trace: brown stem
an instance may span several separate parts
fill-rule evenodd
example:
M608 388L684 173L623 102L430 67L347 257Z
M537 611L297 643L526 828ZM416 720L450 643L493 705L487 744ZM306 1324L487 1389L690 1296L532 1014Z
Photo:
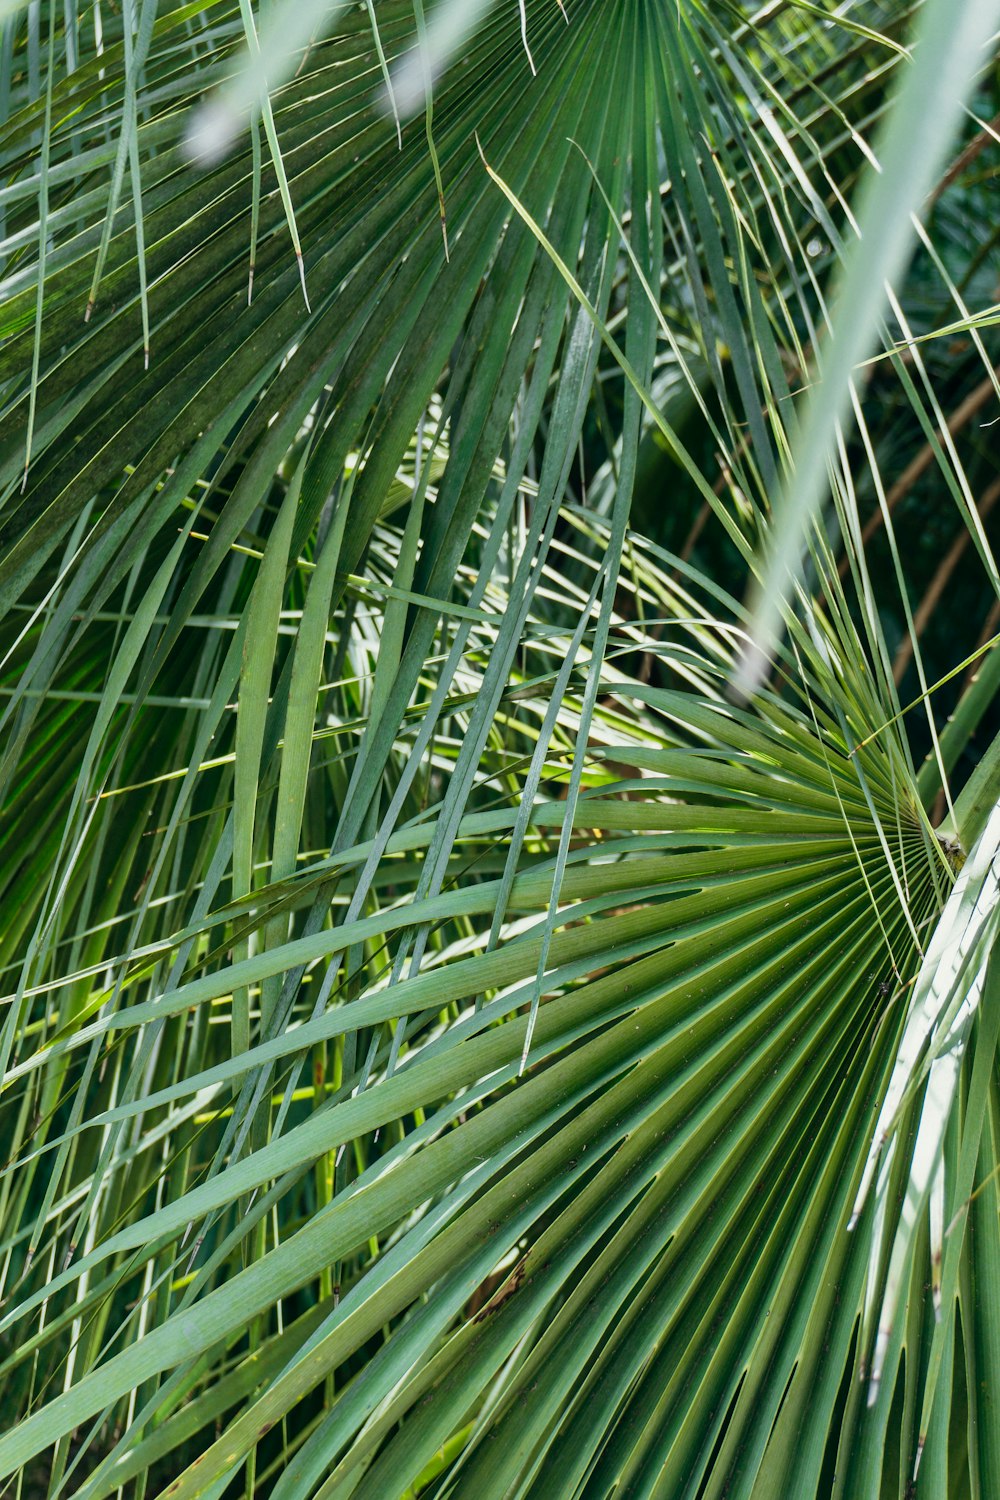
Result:
M885 512L889 515L931 464L935 455L935 445L928 441L905 468L899 478L886 495ZM999 364L990 376L985 377L955 409L945 427L950 436L954 436L987 401L996 388L996 379L1000 374ZM866 544L882 523L884 510L880 505L870 517L862 531L862 543ZM849 557L845 554L839 565L838 571L841 578L845 577L849 567Z
M1000 112L988 125L984 126L962 150L929 195L928 206L936 202L940 196L956 179L967 166L992 142L996 143L1000 129Z
M919 638L936 607L956 567L971 539L969 528L963 527L940 563L925 593L913 620L913 634L907 633L899 645L893 665L894 682L899 685L913 654L914 640ZM996 479L985 491L977 507L980 519L984 521L1000 495L1000 479Z

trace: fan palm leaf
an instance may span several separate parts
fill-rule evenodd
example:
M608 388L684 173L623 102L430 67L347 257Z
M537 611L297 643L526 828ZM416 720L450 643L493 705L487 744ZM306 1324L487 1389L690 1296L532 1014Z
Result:
M0 1469L62 1493L317 1496L866 1496L990 1494L1000 1486L997 1201L996 744L961 793L948 780L989 707L1000 657L964 635L952 661L982 662L947 729L913 628L918 718L897 690L886 620L912 617L907 566L884 483L896 431L850 373L879 344L878 382L924 439L987 590L999 576L974 497L987 462L960 456L940 400L939 340L968 337L970 380L993 375L990 323L966 303L947 240L932 237L904 280L910 218L943 163L996 9L967 2L948 35L947 106L936 129L908 129L945 9L665 6L613 0L472 7L456 29L449 5L267 5L142 2L112 15L35 5L4 20L0 587L4 634L3 1095L0 1369L18 1421L0 1436ZM849 201L884 141L893 168L857 238ZM666 540L701 505L722 566ZM877 585L861 531L864 494L879 512L891 560ZM875 276L878 294L838 317L828 273L842 261L847 289Z

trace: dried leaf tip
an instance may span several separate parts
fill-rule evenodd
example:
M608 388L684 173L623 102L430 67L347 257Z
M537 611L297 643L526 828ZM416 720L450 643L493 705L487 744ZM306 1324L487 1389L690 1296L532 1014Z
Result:
M443 198L439 196L439 212L443 242L445 259L446 263L450 264L450 256L447 226L446 210Z
M307 290L303 258L300 250L296 254L302 291L307 311L311 313L311 307Z
M526 13L525 0L519 0L519 5L522 42L532 75L537 77L537 72L530 49L527 36L527 18Z

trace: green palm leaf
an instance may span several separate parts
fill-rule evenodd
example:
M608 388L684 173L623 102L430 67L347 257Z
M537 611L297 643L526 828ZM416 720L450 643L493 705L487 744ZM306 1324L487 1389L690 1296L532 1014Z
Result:
M995 252L978 171L980 125L952 147L965 91L977 117L997 110L980 47L996 8L963 3L939 125L913 112L942 7L664 5L615 0L477 6L144 3L115 10L15 5L1 21L0 603L3 632L0 1089L0 1377L13 1420L0 1434L0 1474L60 1495L347 1497L890 1496L988 1496L1000 1487L995 1307L1000 1272L996 964L996 743L968 778L980 726L996 734L987 428L962 429L992 398ZM963 537L970 604L947 630L917 600L908 491L928 476L935 523ZM762 644L774 660L745 702L732 689ZM874 293L830 313L832 275ZM919 236L909 218L943 169Z

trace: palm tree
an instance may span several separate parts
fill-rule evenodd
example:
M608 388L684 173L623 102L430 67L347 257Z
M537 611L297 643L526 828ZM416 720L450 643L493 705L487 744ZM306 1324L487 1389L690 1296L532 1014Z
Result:
M496 1497L971 1496L1000 1495L1000 1172L998 852L997 572L986 524L998 488L988 426L997 394L994 3L705 5L701 0L368 1L247 0L7 5L2 24L2 533L4 842L0 1368L6 1397L0 1473L50 1496Z

